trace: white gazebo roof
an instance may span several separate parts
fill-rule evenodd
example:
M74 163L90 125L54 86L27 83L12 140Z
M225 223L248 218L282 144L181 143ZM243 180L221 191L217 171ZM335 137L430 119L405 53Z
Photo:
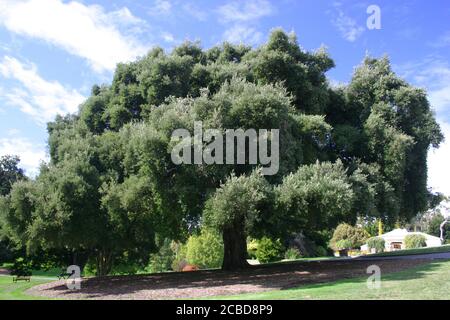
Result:
M386 242L403 242L405 237L405 236L414 234L423 235L426 239L427 241L438 242L438 240L440 244L440 239L437 237L421 232L409 232L405 229L395 229L391 231L384 234L379 237L383 238Z
M404 240L407 235L417 234L425 236L427 247L434 247L442 245L440 238L425 233L419 232L409 232L405 229L395 229L391 231L381 235L379 237L384 239L386 248L390 247L392 243L396 242L404 244ZM364 244L360 249L364 251L368 250L368 245Z
M395 229L391 231L381 235L380 237L390 242L401 242L404 240L405 236L409 234L409 232L405 229Z

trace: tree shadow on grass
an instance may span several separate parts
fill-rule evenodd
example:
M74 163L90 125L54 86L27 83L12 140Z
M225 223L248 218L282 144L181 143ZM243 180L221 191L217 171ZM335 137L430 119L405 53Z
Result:
M325 286L338 280L354 278L353 282L364 281L369 276L366 272L368 266L375 264L380 266L383 274L399 271L415 267L414 272L401 273L388 275L400 279L416 279L435 269L440 262L434 262L424 265L431 260L386 260L374 261L340 260L297 262L256 266L236 272L229 272L218 270L205 270L193 272L177 272L143 275L96 277L84 279L81 284L81 290L75 291L68 290L64 282L59 282L40 290L40 294L64 298L123 299L165 299L188 298L261 292L263 291L291 289L310 285Z

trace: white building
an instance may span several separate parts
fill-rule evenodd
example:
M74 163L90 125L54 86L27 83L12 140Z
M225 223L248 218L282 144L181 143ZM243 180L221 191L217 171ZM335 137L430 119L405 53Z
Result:
M425 233L419 232L409 232L405 229L396 229L392 231L384 234L378 237L385 239L385 251L391 251L405 249L405 245L404 240L407 235L411 235L415 234L422 235L426 238L427 247L436 247L442 245L441 241L439 237L432 236ZM367 244L361 246L361 251L369 251Z

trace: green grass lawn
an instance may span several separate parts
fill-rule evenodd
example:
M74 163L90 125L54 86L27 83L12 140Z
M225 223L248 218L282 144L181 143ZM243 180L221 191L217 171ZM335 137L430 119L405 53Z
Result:
M382 275L381 289L368 289L366 283L367 277L343 280L328 283L304 286L297 288L286 290L277 290L260 293L239 295L235 296L227 296L211 297L211 299L281 299L285 300L292 299L405 299L450 299L450 261L436 260L430 263L400 272ZM0 300L19 300L46 299L44 298L27 295L25 291L33 286L45 283L57 279L51 276L56 270L52 270L40 276L33 276L31 282L24 282L12 283L13 276L0 276Z
M0 276L0 300L33 300L40 299L46 299L42 297L37 297L31 296L26 294L25 291L33 286L46 283L52 280L49 278L32 277L30 282L20 281L16 283L13 282L13 276Z
M56 280L61 271L60 269L54 268L56 269L45 270L33 270L33 275L30 282L20 281L16 283L13 282L13 276L3 275L0 276L0 300L27 300L46 299L42 297L35 297L27 295L25 291L34 286ZM12 267L12 263L3 263L0 267L8 269Z
M442 245L444 246L436 247L431 247L412 249L408 249L389 252L385 252L381 253L373 254L366 255L366 257L382 257L389 256L410 255L426 254L433 253L439 253L450 252L450 245Z
M440 261L431 263L403 271L386 275L381 277L381 289L368 289L366 282L368 278L360 278L337 281L336 282L305 286L295 289L271 291L254 294L247 294L232 296L212 297L212 299L281 299L285 300L292 299L306 300L311 299L341 299L348 300L385 299L422 299L426 300L431 299L450 299L450 261Z

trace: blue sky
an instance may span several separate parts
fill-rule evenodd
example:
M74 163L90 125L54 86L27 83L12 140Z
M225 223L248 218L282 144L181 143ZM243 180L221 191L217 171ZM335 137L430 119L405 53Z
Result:
M47 136L45 124L59 114L74 112L89 93L93 84L110 83L115 63L133 60L157 44L168 50L185 40L200 40L203 47L208 48L225 40L236 43L243 42L257 46L265 41L271 29L279 27L297 34L300 45L307 50L313 50L323 45L327 46L337 66L327 74L332 82L348 82L354 67L359 64L367 53L376 56L389 55L395 71L411 83L427 89L430 100L445 134L450 141L450 3L446 0L414 0L406 1L379 0L363 1L287 0L271 1L267 0L227 1L152 0L142 1L126 0L120 1L0 0L0 154L18 154L27 173L32 176L36 174L39 161L48 159L46 145ZM436 190L450 194L450 176L446 161L450 155L450 143L445 142L438 150L431 150L429 156L429 185ZM365 24L369 14L365 11L372 3L381 9L381 30L369 30Z

